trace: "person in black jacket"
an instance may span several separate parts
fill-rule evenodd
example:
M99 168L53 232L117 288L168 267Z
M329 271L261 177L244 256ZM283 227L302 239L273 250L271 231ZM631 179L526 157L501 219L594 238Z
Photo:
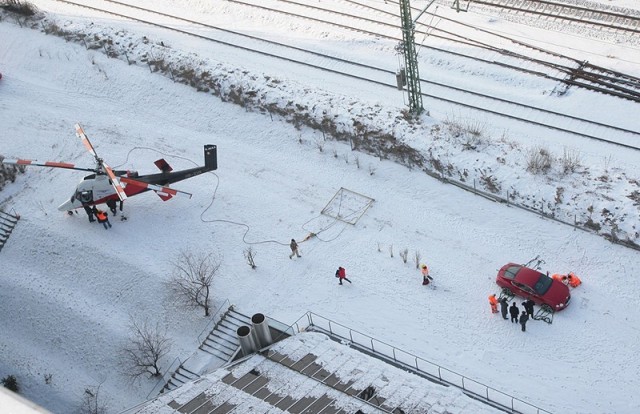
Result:
M94 212L92 208L87 204L86 203L82 203L82 205L85 211L88 216L89 222L93 222L95 221L94 216Z
M516 302L513 302L509 309L509 312L511 316L511 322L514 323L512 322L518 323L519 308L517 307Z
M520 316L520 323L522 327L522 331L525 332L526 330L526 322L528 321L529 317L526 311L523 310L521 315Z
M523 306L529 318L533 318L534 310L534 301L529 298L528 300L522 303Z
M106 202L106 204L112 213L112 215L116 216L117 211L116 206L116 201L112 199L108 199Z
M508 303L506 297L504 297L498 302L500 302L501 312L503 319L507 320Z

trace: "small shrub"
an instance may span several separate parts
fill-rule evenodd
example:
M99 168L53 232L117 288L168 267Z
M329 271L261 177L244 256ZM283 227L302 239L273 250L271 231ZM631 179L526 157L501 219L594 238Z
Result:
M246 260L248 265L253 269L256 269L257 265L255 263L255 257L257 253L256 252L252 247L247 248L249 249L244 250L244 256Z
M560 162L562 166L563 172L566 174L576 172L581 165L581 161L580 152L577 150L569 150L565 148L562 157L560 158Z
M402 249L399 254L402 259L404 263L407 263L408 257L408 250L406 247L403 251Z
M536 148L529 150L527 156L527 171L528 171L534 174L546 173L550 169L552 165L552 158L550 152L546 148L540 147L536 147Z
M563 199L563 195L565 190L563 187L559 187L556 189L555 202L557 204L561 204Z
M480 170L481 175L480 180L483 185L486 189L492 193L499 193L501 188L500 185L495 177L484 170Z
M640 204L640 191L636 190L635 190L626 196L633 201L634 201L634 206L639 206Z
M596 231L596 232L601 230L601 225L598 223L593 221L592 218L590 218L585 222L584 226L593 230Z
M4 377L1 381L4 387L12 391L17 393L19 392L19 388L16 377L13 375L9 375L5 377Z
M6 0L0 7L7 11L11 12L25 16L32 16L36 14L37 10L35 6L28 2L24 2L19 0Z

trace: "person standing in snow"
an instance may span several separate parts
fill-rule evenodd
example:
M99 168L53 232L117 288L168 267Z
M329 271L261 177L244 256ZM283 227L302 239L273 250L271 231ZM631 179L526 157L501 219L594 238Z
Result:
M523 332L527 331L526 330L526 322L528 321L529 317L526 311L523 310L521 315L520 316L520 322L522 329Z
M298 250L298 246L295 240L293 239L291 239L290 246L290 248L292 252L289 257L291 260L294 255L299 258L300 257Z
M85 211L88 216L89 222L93 222L95 221L94 216L94 212L92 208L87 205L89 204L83 203L82 204Z
M342 281L345 280L350 283L352 283L346 276L346 271L343 267L339 267L336 272L336 277L340 278L339 279L339 285L343 285Z
M498 312L497 307L498 301L496 297L496 294L493 294L488 297L490 304L492 313L496 313Z
M527 314L530 318L533 318L534 310L534 302L530 298L521 304L523 305L523 306Z
M108 199L106 202L107 207L108 207L114 216L116 216L117 211L116 206L116 201L113 199Z
M503 298L499 300L501 309L501 314L503 318L503 319L507 320L508 319L507 315L508 309L508 303L506 297L503 297Z
M426 264L422 264L421 267L421 273L423 277L423 280L422 285L428 285L433 278L429 275L429 270Z
M111 228L112 226L109 221L108 219L108 215L106 212L99 210L95 210L97 211L95 214L98 221L98 222L103 224L105 229Z
M509 310L511 317L511 322L514 323L512 322L518 323L519 308L517 307L516 302L512 302L514 303L510 306Z

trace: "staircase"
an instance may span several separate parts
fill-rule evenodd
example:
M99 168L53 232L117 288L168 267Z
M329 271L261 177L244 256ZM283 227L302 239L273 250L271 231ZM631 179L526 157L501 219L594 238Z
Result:
M162 393L176 389L188 382L192 381L200 377L205 372L198 372L198 369L189 369L190 364L198 367L202 366L202 361L206 361L207 371L211 371L215 367L220 367L224 365L232 359L240 347L236 332L239 327L244 325L251 326L251 318L234 310L233 304L227 310L213 328L200 346L197 352L179 366L166 383L161 392Z
M17 223L20 218L20 215L13 215L0 210L0 251L1 251Z
M240 346L236 332L239 327L244 325L251 326L251 318L234 310L232 305L214 327L202 344L199 349L220 359L225 363L229 362Z

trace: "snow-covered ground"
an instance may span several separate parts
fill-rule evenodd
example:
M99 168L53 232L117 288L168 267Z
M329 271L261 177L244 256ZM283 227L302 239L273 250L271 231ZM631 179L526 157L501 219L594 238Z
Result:
M282 120L246 110L138 67L4 20L0 25L0 122L3 126L0 154L9 157L64 161L92 167L92 160L74 134L73 124L80 121L98 152L112 167L154 172L153 161L164 156L176 170L202 163L202 145L218 145L219 170L174 185L195 195L190 200L176 198L164 203L152 192L126 201L127 222L115 220L109 232L87 221L85 215L69 216L56 210L71 194L82 173L33 168L0 193L3 208L16 210L22 218L0 256L0 377L15 373L27 397L57 413L71 412L80 405L85 388L99 384L112 413L144 401L155 380L129 385L119 363L118 350L127 342L129 318L145 316L165 324L175 344L165 363L189 356L197 346L196 338L208 322L199 313L174 305L164 285L181 250L214 252L223 260L215 285L214 308L228 299L246 313L260 312L289 324L309 309L552 412L634 413L638 408L640 319L633 303L640 291L638 251L611 244L597 236L477 197L398 164L351 151L348 145L326 140L323 152L318 151L319 132L296 129ZM62 3L38 1L41 10L53 10L61 21L82 28L91 19L96 31L169 42L173 49L248 71L237 75L236 81L251 84L252 75L277 77L307 104L315 95L319 107L329 102L360 101L351 108L362 112L378 104L392 115L403 109L400 92L365 90L360 84L343 83L338 91L339 78L317 78L264 59L249 60L200 41L121 20L95 16ZM544 271L578 273L585 283L573 292L572 306L555 317L553 325L531 322L526 333L490 314L486 296L499 290L494 282L496 270L507 261L525 262L537 255L546 261ZM280 36L285 29L291 42L324 44L312 38L327 31L330 43L365 51L362 41L352 42L344 31L333 35L330 29L259 20L259 12L225 2L184 1L156 3L210 18L217 9L233 15L236 27L255 23L254 29ZM332 221L319 213L342 186L376 200L355 226ZM639 176L636 152L574 141L592 170L604 169L606 158L630 178ZM633 128L638 105L578 92L564 102L582 108L611 107L613 120L626 119ZM603 47L603 55L619 56L627 72L640 73L638 50L624 44L603 44L571 35L571 47L580 50ZM411 259L405 265L397 253L404 248L420 252L435 278L436 290L425 289ZM288 260L288 240L304 238L311 231L319 236L301 244L302 259ZM626 206L626 226L638 225L638 209L622 198L620 189L611 203ZM518 186L527 190L541 187L546 179L521 173ZM343 265L354 285L338 287L332 272ZM242 252L251 245L257 253L255 271L246 264ZM522 93L536 100L540 91L524 77ZM483 153L466 153L457 164L472 163ZM562 44L563 38L555 31L545 41ZM434 125L442 119L424 118L425 125ZM635 2L617 2L617 6L634 8ZM435 117L439 108L428 108Z

